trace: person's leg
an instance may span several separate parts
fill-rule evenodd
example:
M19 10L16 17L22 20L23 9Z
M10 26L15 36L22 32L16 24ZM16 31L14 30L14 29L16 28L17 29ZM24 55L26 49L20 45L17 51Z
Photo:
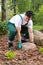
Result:
M20 41L25 42L28 41L25 39L29 39L28 27L26 25L22 25L21 28L21 34L23 34L22 40Z
M10 21L7 26L7 27L9 31L9 35L8 39L9 37L8 41L9 49L11 49L9 48L13 46L13 41L16 34L16 29L12 23L11 25Z

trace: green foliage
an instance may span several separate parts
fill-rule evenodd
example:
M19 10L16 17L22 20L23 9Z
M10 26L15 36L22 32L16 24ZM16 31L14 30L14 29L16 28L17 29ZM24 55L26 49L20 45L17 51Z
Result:
M42 4L39 8L39 11L42 16L43 14L43 6Z
M38 18L38 22L40 22L40 25L43 25L43 6L42 4L39 8L39 13Z
M9 11L7 14L9 20L13 15L14 14L13 10L9 10L11 9L7 10Z
M8 9L13 9L13 7L12 0L7 0L7 5Z
M39 21L38 17L39 13L38 12L34 13L33 20L33 21L35 25L39 24L39 23L38 19Z
M34 25L33 28L33 30L42 30L43 28L43 26L39 25Z
M32 10L33 11L35 15L34 14L33 20L34 24L36 24L41 25L39 24L43 25L43 14L42 16L43 12L43 7L42 3L43 5L43 0L37 0L39 1L35 0L16 0L16 4L17 10L19 13L22 13L28 10Z
M39 8L39 6L43 4L43 0L16 0L16 4L19 12L21 13L25 11L30 10L37 12Z
M7 22L0 22L0 35L5 34L6 34L7 30L6 28Z
M5 55L6 57L7 55L8 59L12 60L16 54L15 52L10 50L11 51L6 52Z
M41 54L43 52L43 48L40 48L39 51Z
M38 18L39 16L39 21L42 26L43 24L43 6L42 4L39 8L39 15Z
M43 5L42 5L39 7L39 11L35 13L34 17L33 18L34 24L36 24L43 25Z
M16 13L19 14L17 13L22 13L28 10L30 10L34 12L35 14L33 18L34 25L35 24L41 25L39 24L43 25L43 0L15 0L17 2L14 4L12 2L13 0L7 0L7 19L9 19L13 16L14 12L14 5L17 5L16 6ZM1 11L0 13L0 20L1 18Z
M19 14L20 13L22 13L28 10L31 10L32 6L31 8L32 2L32 0L16 0L16 2Z

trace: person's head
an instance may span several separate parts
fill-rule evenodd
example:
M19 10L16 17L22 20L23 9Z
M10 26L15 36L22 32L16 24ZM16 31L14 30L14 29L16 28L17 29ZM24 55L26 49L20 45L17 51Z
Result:
M31 18L32 20L33 12L32 11L28 11L25 13L24 20L28 22Z

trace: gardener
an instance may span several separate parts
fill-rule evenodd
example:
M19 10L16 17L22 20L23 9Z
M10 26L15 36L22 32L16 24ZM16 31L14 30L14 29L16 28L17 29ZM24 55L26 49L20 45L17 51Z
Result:
M31 40L30 41L32 44L34 41L33 29L31 28L33 28L32 15L33 15L32 11L28 11L24 14L19 14L12 17L9 21L7 27L10 32L9 34L8 47L9 50L13 49L13 41L16 34L17 32L18 37L17 35L18 41L18 48L22 48L22 43L23 41L27 41L27 38ZM21 37L21 33L23 33L23 37Z

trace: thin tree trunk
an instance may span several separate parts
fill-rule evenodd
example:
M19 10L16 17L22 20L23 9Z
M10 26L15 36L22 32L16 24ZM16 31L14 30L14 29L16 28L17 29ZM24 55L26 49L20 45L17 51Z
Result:
M16 15L16 0L12 0L14 12L14 15Z
M6 20L6 0L1 0L2 4L2 16L1 20L4 21Z

